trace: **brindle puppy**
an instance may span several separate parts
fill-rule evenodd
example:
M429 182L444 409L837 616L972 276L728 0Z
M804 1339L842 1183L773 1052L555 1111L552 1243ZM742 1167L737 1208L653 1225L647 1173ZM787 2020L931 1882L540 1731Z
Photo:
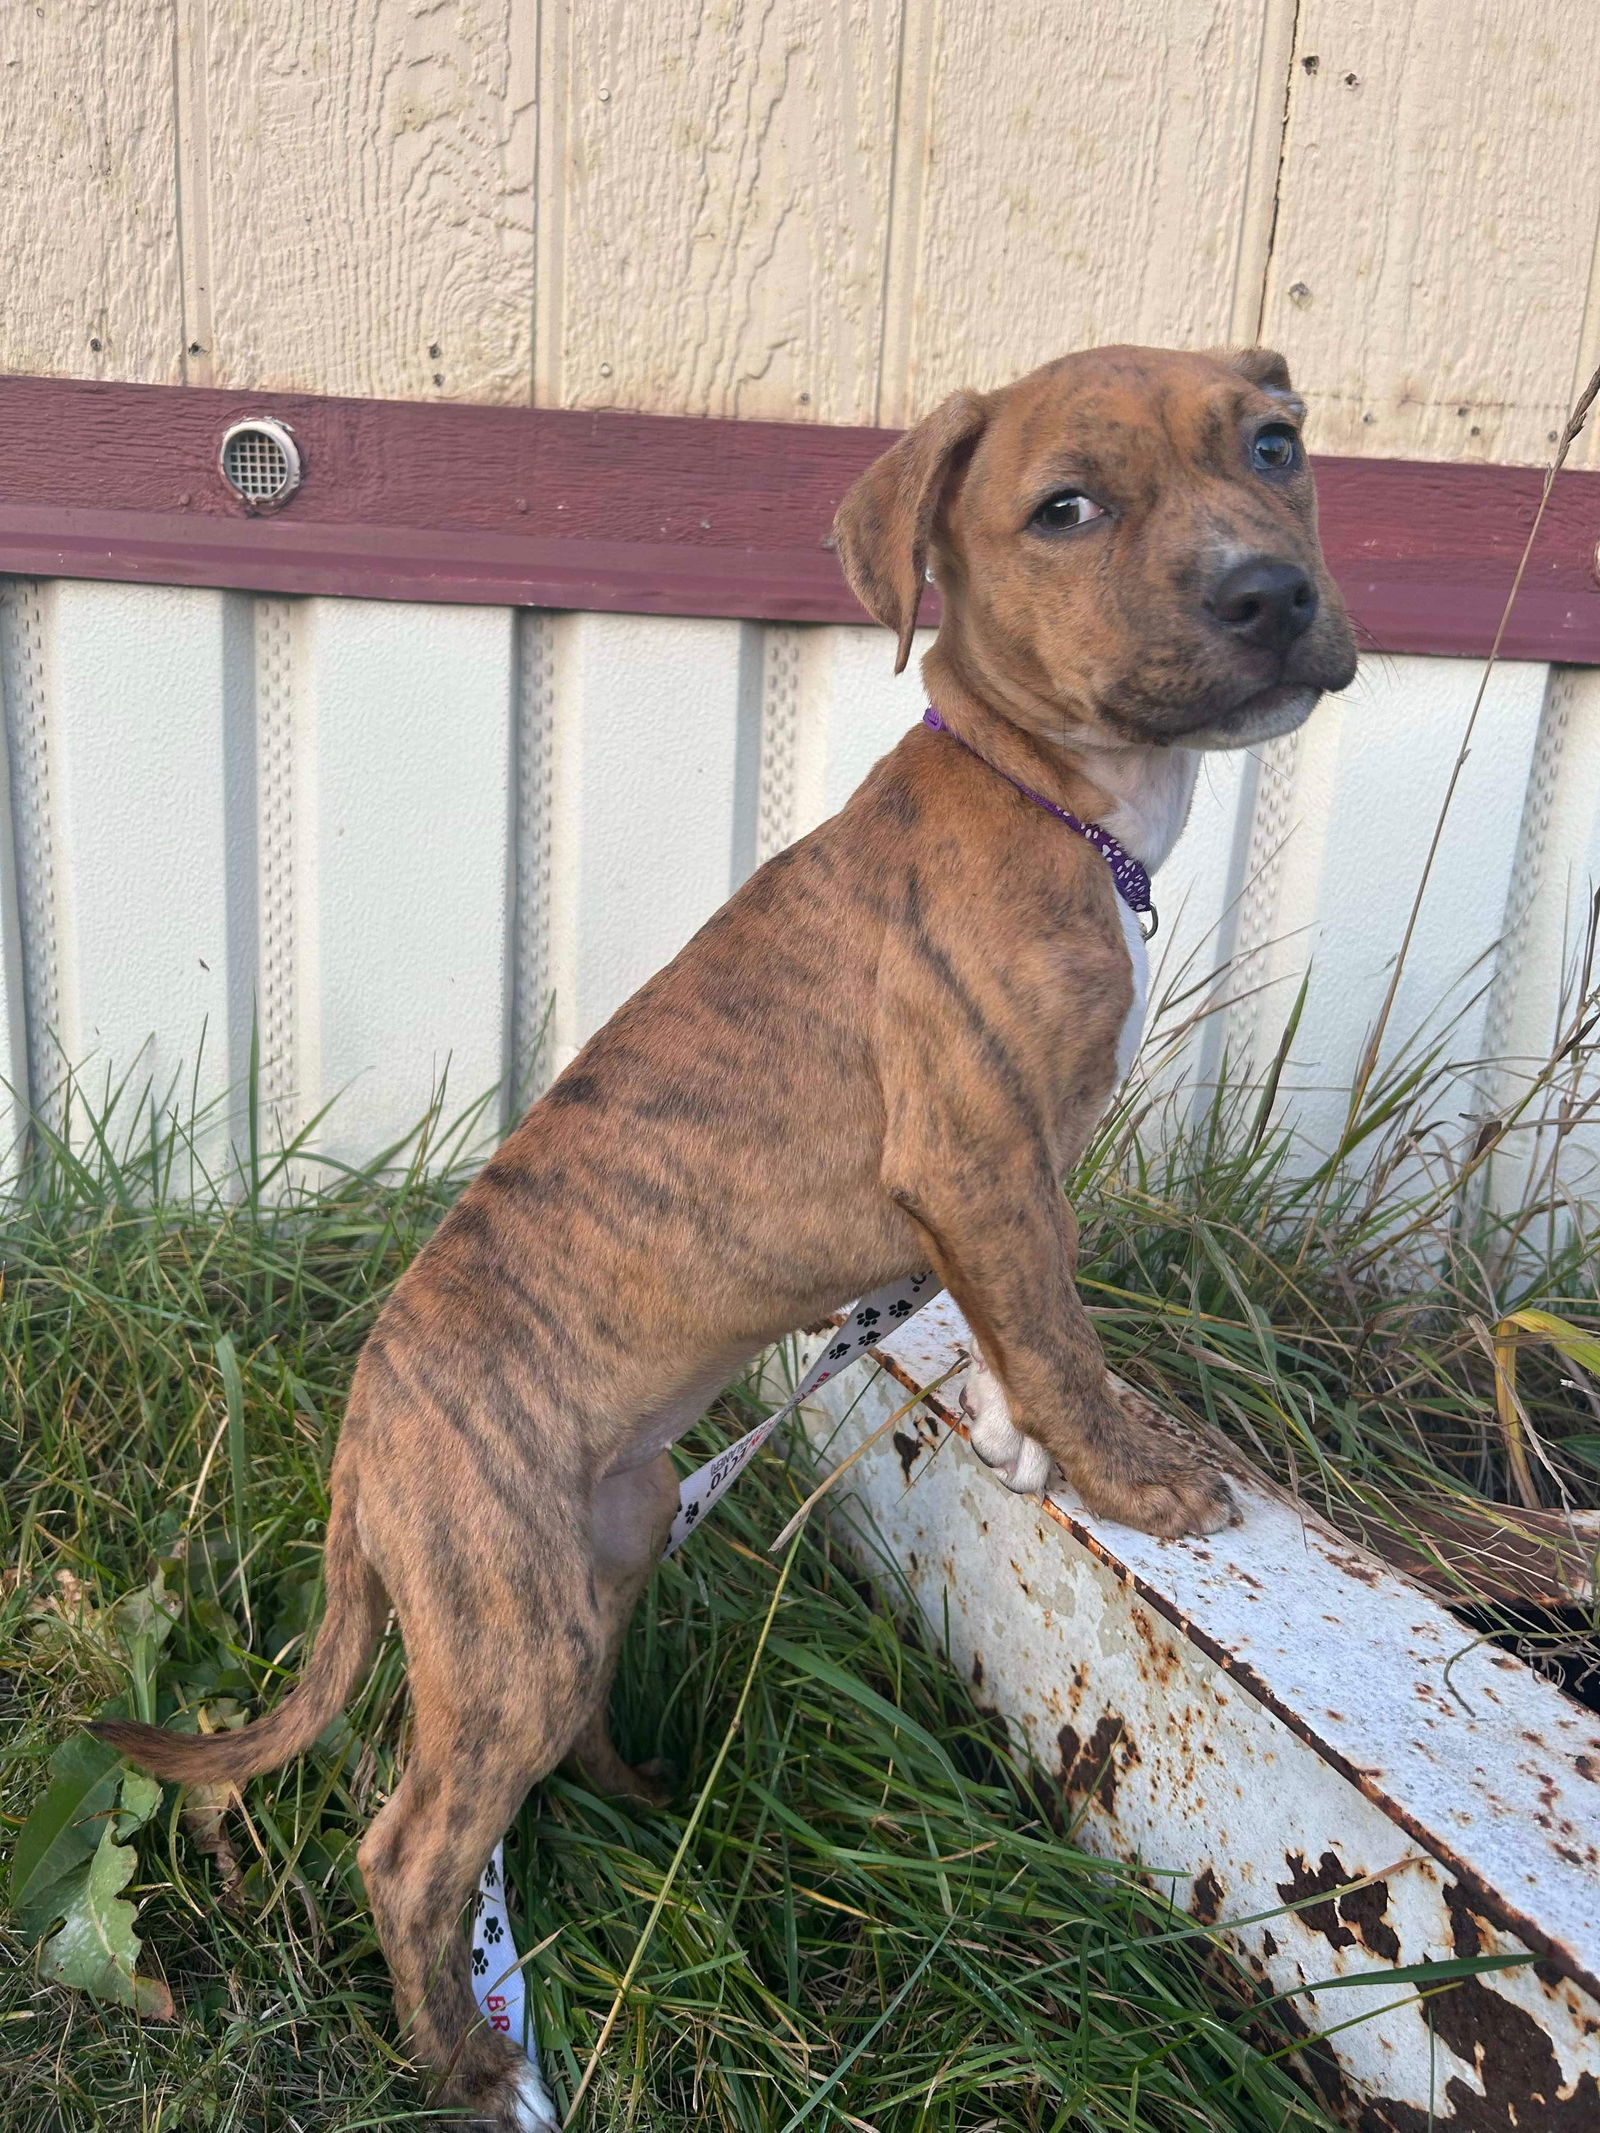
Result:
M932 1264L980 1338L992 1393L985 1428L1014 1485L1039 1487L1053 1462L1098 1513L1166 1536L1216 1529L1232 1510L1222 1480L1121 1408L1074 1284L1076 1225L1060 1189L1108 1096L1133 980L1112 877L1097 851L1018 793L1009 776L1103 826L1152 867L1185 821L1201 752L1287 732L1355 672L1351 631L1318 549L1313 489L1283 360L1263 350L1222 357L1121 348L1065 357L1001 392L954 394L865 473L838 513L838 547L851 585L908 656L926 566L940 584L945 615L924 676L950 734L916 728L880 763L841 813L765 866L593 1039L482 1171L399 1285L361 1356L333 1469L323 1628L299 1686L258 1725L200 1741L130 1724L100 1730L146 1769L187 1782L243 1781L307 1748L354 1691L391 1605L408 1653L414 1714L411 1758L360 1849L361 1868L412 2045L462 2112L503 2130L550 2124L533 2069L476 2018L459 1920L481 1869L532 1783L569 1755L602 1787L649 1794L610 1743L605 1708L620 1636L662 1546L676 1498L668 1446L756 1351L861 1293Z

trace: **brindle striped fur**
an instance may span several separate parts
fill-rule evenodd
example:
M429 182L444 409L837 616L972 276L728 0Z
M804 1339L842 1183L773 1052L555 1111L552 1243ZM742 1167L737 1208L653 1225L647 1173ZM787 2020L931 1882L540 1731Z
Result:
M566 1756L619 1793L654 1790L611 1746L604 1711L621 1633L663 1543L676 1497L666 1446L758 1349L862 1292L932 1263L968 1314L1015 1419L1100 1513L1166 1535L1213 1528L1230 1512L1223 1482L1120 1408L1073 1281L1077 1226L1059 1187L1108 1097L1131 978L1106 864L954 739L917 728L880 762L841 813L768 864L596 1035L483 1170L396 1289L361 1357L334 1466L325 1623L300 1684L258 1725L201 1740L125 1724L100 1729L145 1768L182 1781L242 1781L306 1748L352 1693L391 1605L408 1654L415 1723L409 1764L361 1847L362 1871L413 2048L466 2116L503 2128L530 2125L509 2046L476 2020L458 1922L480 1871L530 1786ZM1263 729L1262 690L1294 693L1299 715L1354 668L1347 624L1319 556L1309 475L1268 483L1249 470L1243 436L1289 405L1281 359L1114 350L1064 359L1002 393L956 395L866 473L838 516L841 559L866 606L908 646L926 560L932 558L946 606L925 676L946 722L988 761L1085 817L1111 817L1180 733L1220 746ZM1316 626L1281 657L1231 643L1203 607L1208 571L1241 549L1300 560L1322 595ZM1038 500L1070 478L1115 509L1082 539L1043 539L1028 524Z

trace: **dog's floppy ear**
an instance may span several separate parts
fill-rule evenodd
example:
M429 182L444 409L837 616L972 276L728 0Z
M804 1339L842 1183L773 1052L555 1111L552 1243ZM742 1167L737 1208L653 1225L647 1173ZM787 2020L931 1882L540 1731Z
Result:
M1252 382L1270 391L1289 393L1293 390L1288 366L1285 357L1277 351L1260 347L1218 351L1217 359Z
M897 633L896 674L903 670L909 658L925 574L930 533L957 455L977 437L988 418L984 400L967 390L952 394L872 464L847 493L834 519L834 538L846 578L861 603L875 619Z
M1282 401L1297 418L1304 418L1306 404L1293 389L1286 359L1277 351L1256 347L1217 352L1217 359L1259 387L1271 397Z

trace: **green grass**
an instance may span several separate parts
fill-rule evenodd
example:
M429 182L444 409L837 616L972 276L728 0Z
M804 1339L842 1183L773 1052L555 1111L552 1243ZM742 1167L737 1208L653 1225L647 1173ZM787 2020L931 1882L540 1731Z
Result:
M1285 1010L1277 1052L1254 1077L1222 1081L1195 1110L1187 1087L1171 1095L1170 1062L1190 1049L1212 985L1174 988L1135 1078L1101 1128L1072 1190L1084 1225L1079 1281L1116 1367L1226 1433L1263 1467L1346 1525L1382 1520L1398 1492L1515 1504L1519 1499L1496 1415L1488 1329L1517 1309L1541 1306L1592 1332L1600 1325L1599 1079L1593 1033L1600 1024L1600 991L1588 973L1547 1062L1522 1065L1520 1089L1477 1129L1459 1114L1474 1089L1500 1078L1454 1049L1461 1014L1393 1045L1355 1090L1334 1147L1313 1153L1284 1119L1304 992ZM1551 1351L1529 1348L1518 1380L1543 1505L1600 1506L1600 1388Z
M1324 2123L1283 2056L1289 2041L1225 1953L1149 1888L1077 1852L1048 1778L1018 1767L971 1695L898 1609L893 1566L872 1586L815 1522L803 1534L745 1717L584 2108L586 2126L957 2133L1270 2133ZM80 1157L57 1142L3 1236L4 1697L0 1808L13 1833L41 1794L45 1756L97 1708L260 1707L294 1674L315 1608L329 1457L348 1371L378 1303L450 1197L461 1145L418 1138L388 1175L293 1177L269 1165L210 1194L177 1134L114 1137L115 1109ZM44 1981L15 1934L0 1996L0 2121L7 2133L346 2128L424 2123L424 2100L400 2053L352 1858L356 1839L392 1784L406 1726L401 1658L391 1639L348 1716L315 1753L252 1786L230 1829L245 1875L234 1901L168 1795L136 1840L141 1968L169 1983L177 2017L152 2022ZM765 1545L797 1503L806 1477L762 1458L682 1558L660 1570L628 1647L615 1708L624 1753L666 1756L683 1776L671 1811L640 1816L554 1778L529 1801L508 1853L530 1968L549 2074L569 2094L633 1950L749 1667L778 1573ZM113 1605L145 1585L156 1564L176 1609L170 1635L135 1637ZM751 1417L737 1392L686 1447L691 1458Z

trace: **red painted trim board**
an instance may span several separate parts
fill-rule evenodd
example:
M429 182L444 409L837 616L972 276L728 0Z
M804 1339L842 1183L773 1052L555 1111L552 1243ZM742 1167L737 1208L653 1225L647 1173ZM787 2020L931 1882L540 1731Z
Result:
M9 376L0 380L0 572L232 587L272 592L820 622L862 620L825 541L842 491L894 433L867 429L437 403L391 402ZM1479 656L1488 649L1541 486L1535 469L1322 457L1316 462L1326 550L1368 644L1391 650ZM1503 648L1504 656L1600 664L1600 472L1561 475ZM251 415L272 415L292 427L306 463L303 487L281 514L250 516L221 481L215 455L224 428Z

